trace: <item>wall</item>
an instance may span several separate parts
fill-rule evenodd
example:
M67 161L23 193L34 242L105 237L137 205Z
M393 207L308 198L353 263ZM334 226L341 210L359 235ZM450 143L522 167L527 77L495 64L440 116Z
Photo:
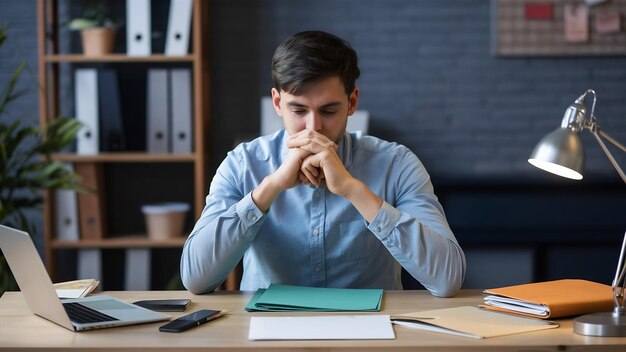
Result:
M26 62L26 66L16 86L16 91L22 91L24 95L10 103L6 112L2 113L2 123L7 123L8 120L20 119L26 124L38 124L39 120L38 101L38 83L36 15L36 1L18 1L0 0L0 25L8 25L7 39L0 49L0 92L2 92L21 62ZM42 231L42 218L35 212L28 212L37 230ZM39 249L43 246L43 238L41 234L35 234L34 238Z
M418 1L406 0L328 0L306 1L274 0L213 0L211 7L211 80L212 172L235 142L258 134L260 96L268 94L271 87L270 62L274 48L289 35L300 30L319 29L332 32L350 41L359 54L362 76L358 83L361 90L359 109L369 109L371 116L371 134L407 145L420 157L430 172L453 229L468 252L469 278L483 277L509 267L520 273L517 280L533 277L554 278L568 273L557 263L585 254L589 238L593 239L594 250L584 269L598 274L613 269L619 239L626 226L624 186L592 138L586 134L583 139L587 152L586 179L578 183L557 179L532 168L525 162L533 147L544 134L558 126L565 108L588 87L598 92L597 117L602 127L619 141L626 142L626 57L534 58L498 58L490 55L489 0ZM23 75L22 85L29 88L28 94L13 105L12 116L19 116L35 123L38 116L35 1L0 1L0 23L10 23L9 39L0 53L0 82L5 82L23 57L31 70ZM547 220L552 211L563 206L564 210ZM619 162L626 166L625 155L616 153Z
M626 189L589 133L582 135L587 154L586 179L580 182L564 180L535 169L526 162L537 141L558 126L566 108L588 88L596 89L598 97L596 115L601 126L619 141L626 142L626 57L567 57L499 58L490 54L490 2L485 0L418 1L410 0L373 1L347 0L290 1L286 0L215 0L212 7L212 114L213 138L213 167L217 166L235 141L257 135L259 130L259 97L269 94L272 85L270 71L271 57L276 46L296 31L317 29L332 32L348 40L360 55L361 76L359 109L369 110L371 116L370 134L408 145L426 165L452 226L468 257L468 276L464 287L482 287L565 277L582 277L609 283L617 260L619 243L626 227ZM620 163L626 166L626 155L613 148Z
M397 141L410 147L421 159L434 177L541 177L526 161L531 149L545 133L557 127L567 106L589 87L598 93L597 114L601 126L620 140L626 140L626 78L626 57L574 58L500 58L490 55L490 3L485 0L430 1L396 0L387 1L337 0L308 1L268 0L251 2L243 0L216 0L212 5L213 75L213 125L219 128L214 140L215 162L219 162L235 135L258 133L259 96L269 94L271 86L270 63L274 48L289 35L300 30L320 29L332 32L348 40L360 55L361 78L358 82L361 94L359 108L370 110L372 134ZM597 147L589 143L587 173L614 176L610 165Z

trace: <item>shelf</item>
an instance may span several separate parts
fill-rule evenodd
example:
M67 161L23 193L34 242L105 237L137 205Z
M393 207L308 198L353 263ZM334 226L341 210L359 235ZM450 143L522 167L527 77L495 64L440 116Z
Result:
M174 56L168 56L161 54L156 54L148 56L130 56L123 54L112 54L100 56L87 56L80 54L60 54L56 55L46 55L43 60L48 63L107 63L111 62L122 63L147 63L154 62L165 63L170 62L174 63L179 62L192 62L194 58L194 55Z
M203 210L209 182L206 172L209 159L208 137L209 129L209 45L208 41L209 25L209 3L204 0L192 0L192 13L189 48L192 52L179 56L169 56L161 52L146 56L128 56L125 50L101 56L86 56L81 52L60 52L59 48L70 41L68 33L59 29L65 5L59 0L36 0L37 9L39 124L42 128L64 113L76 111L76 100L72 98L71 88L76 88L72 73L81 66L93 66L95 70L110 66L116 69L119 80L117 84L130 84L131 90L148 86L142 73L153 68L168 70L183 68L189 72L191 78L188 92L191 96L191 107L192 144L187 153L150 153L144 150L112 151L104 151L93 154L79 154L74 151L56 153L51 156L54 161L73 164L74 170L79 170L82 178L79 183L97 191L90 194L77 194L76 199L69 197L64 209L79 208L75 220L89 229L79 229L81 233L102 234L95 239L79 238L70 241L57 238L55 224L58 216L63 215L57 202L61 203L59 194L50 190L45 191L43 209L44 258L46 267L52 279L57 279L59 264L57 254L61 250L96 249L179 249L183 247L187 236L159 240L140 232L140 228L126 223L124 219L112 215L126 212L125 208L160 199L160 195L175 194L176 190L162 190L162 184L170 185L169 175L180 176L184 186L180 201L193 204L194 217L198 218ZM125 115L123 119L147 119L147 111L128 109L137 101L131 95L129 99L120 99L120 108ZM167 13L167 3L153 1L153 9L159 13ZM130 137L145 138L143 127L138 124ZM157 255L172 258L181 255L170 250ZM130 171L134 176L132 180L125 176ZM148 95L147 88L137 96ZM102 254L102 260L106 259L110 254ZM142 99L141 104L146 104L147 99ZM124 275L116 271L114 275Z
M133 235L131 236L117 237L98 240L87 240L71 241L53 240L51 243L52 247L56 249L77 249L92 248L113 249L136 248L179 248L183 246L186 240L186 237L179 237L161 240L157 240L151 239L144 235Z
M105 152L91 155L76 154L74 153L54 154L53 159L58 161L69 162L134 162L147 163L164 162L168 163L181 162L193 162L196 158L195 154L156 153L132 152Z

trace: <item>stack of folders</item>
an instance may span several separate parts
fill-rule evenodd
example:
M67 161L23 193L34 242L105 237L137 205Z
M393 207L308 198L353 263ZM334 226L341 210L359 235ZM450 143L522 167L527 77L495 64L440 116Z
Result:
M308 316L281 316L272 317L264 316L254 316L250 318L249 340L316 340L375 339L394 339L395 335L392 328L389 315L330 315ZM276 284L272 284L266 289L259 289L245 308L248 312L256 312L372 312L380 311L383 293L383 289L351 289L308 287Z
M576 279L567 279L511 286L485 290L484 304L480 307L492 310L544 319L565 317L590 313L611 311L614 304L611 286L589 281Z
M272 284L266 289L259 289L244 309L251 312L256 311L285 312L290 311L324 312L343 311L380 311L383 293L383 289L355 289L308 287L277 284Z

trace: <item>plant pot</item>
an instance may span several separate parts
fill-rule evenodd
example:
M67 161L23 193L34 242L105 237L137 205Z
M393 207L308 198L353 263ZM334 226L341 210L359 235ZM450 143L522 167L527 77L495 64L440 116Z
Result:
M92 28L81 29L81 33L83 52L85 56L100 56L110 54L113 50L117 28L115 27L96 27Z

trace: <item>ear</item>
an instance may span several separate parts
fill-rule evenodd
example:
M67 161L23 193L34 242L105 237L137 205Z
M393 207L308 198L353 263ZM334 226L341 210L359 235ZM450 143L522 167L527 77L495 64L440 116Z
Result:
M272 100L273 106L277 114L282 117L281 109L280 105L280 101L281 99L280 94L276 88L272 88L271 92L272 96Z
M354 114L357 108L358 102L358 98L359 92L358 87L355 87L353 91L349 96L349 103L348 116L350 116Z

